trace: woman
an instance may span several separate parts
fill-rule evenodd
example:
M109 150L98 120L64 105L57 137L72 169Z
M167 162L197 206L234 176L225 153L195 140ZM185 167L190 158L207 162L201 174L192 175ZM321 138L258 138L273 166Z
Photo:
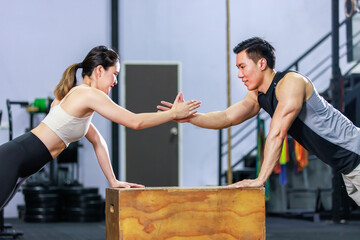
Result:
M107 145L103 138L91 121L94 112L98 113L109 120L133 129L141 129L151 127L179 118L189 117L196 113L195 109L199 107L200 102L196 101L178 102L183 96L179 93L174 102L174 106L170 111L154 113L145 113L135 114L121 107L112 101L108 95L110 91L117 83L117 77L120 68L119 57L116 52L103 46L99 46L92 49L81 63L68 66L54 92L56 98L52 104L50 112L40 124L30 132L0 146L0 211L11 200L17 189L26 178L40 170L45 164L59 155L70 143L78 140L85 136L92 143L99 163L104 174L112 187L129 188L141 188L145 186L132 183L118 181L114 175L110 161ZM80 85L76 86L76 72L79 67L83 69L82 73L83 81Z

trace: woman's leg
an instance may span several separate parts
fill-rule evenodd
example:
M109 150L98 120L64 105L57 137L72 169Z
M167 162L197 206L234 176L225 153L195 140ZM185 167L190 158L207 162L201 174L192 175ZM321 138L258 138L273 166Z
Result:
M45 145L32 133L28 132L1 146L0 147L0 210L10 201L24 180L44 167L45 164L52 160L52 157Z
M19 163L18 159L24 156L20 149L17 149L16 145L12 142L8 142L0 146L0 210L2 210L7 202L9 201L16 192L16 186L19 178L18 173Z

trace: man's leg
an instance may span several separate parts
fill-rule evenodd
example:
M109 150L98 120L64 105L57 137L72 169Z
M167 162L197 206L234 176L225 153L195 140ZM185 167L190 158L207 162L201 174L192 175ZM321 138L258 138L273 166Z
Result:
M346 175L342 174L348 195L355 201L358 206L360 206L360 165L353 170L353 171Z

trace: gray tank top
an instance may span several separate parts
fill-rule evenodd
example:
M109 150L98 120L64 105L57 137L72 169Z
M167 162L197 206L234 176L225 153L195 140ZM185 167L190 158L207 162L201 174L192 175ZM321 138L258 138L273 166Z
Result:
M302 109L290 128L288 133L305 148L314 154L320 159L334 168L338 171L344 174L348 174L360 164L360 128L356 127L350 120L326 101L317 91L314 86L313 94L303 105ZM259 105L272 117L275 111L278 102L276 98L275 91L277 83L290 71L285 72L277 72L266 94L259 92L258 97Z

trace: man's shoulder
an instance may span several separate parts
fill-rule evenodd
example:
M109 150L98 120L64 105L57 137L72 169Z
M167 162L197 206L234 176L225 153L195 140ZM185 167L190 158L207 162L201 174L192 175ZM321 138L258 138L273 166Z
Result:
M298 99L302 101L303 103L307 98L307 86L311 87L311 84L307 78L300 74L295 72L289 72L279 81L278 85L277 85L275 94L279 102L282 101L287 101L290 99Z
M306 78L305 76L298 72L294 71L290 71L286 73L283 78Z
M279 87L289 85L289 84L294 85L301 85L305 84L309 82L309 79L308 79L303 75L297 72L289 72L285 74L283 78L279 81L278 86Z

